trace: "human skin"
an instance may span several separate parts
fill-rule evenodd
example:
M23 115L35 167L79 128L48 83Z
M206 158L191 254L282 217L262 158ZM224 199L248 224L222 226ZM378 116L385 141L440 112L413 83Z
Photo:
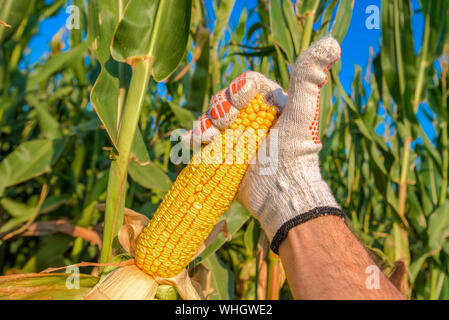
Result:
M361 244L348 228L340 217L326 215L309 221L295 227L290 230L287 237L281 244L279 250L280 257L285 270L290 288L295 299L357 299L396 300L405 298L380 270L376 273L379 275L379 288L368 288L373 286L367 285L367 280L373 273L373 269L377 267Z

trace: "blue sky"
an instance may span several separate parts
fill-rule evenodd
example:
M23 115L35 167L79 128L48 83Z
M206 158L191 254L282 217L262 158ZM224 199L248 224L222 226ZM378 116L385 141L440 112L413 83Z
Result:
M376 5L380 7L380 0L362 1L359 0L355 2L352 20L347 34L342 44L342 61L341 80L346 90L350 90L350 86L353 77L355 65L359 65L363 68L368 65L369 55L369 48L373 47L376 52L379 50L380 30L368 30L365 26L365 21L368 16L365 12L366 7L371 4ZM57 16L47 19L41 23L38 34L32 40L29 45L30 52L29 57L29 63L33 63L39 59L42 55L50 52L50 42L54 35L63 27L68 16L62 7ZM239 21L241 12L245 6L249 9L254 8L257 3L255 0L237 0L229 22L232 29ZM212 0L206 0L205 3L209 12L213 13L212 4ZM209 25L213 28L215 16L212 14L212 20ZM418 18L416 22L422 24ZM422 29L418 24L417 29ZM46 0L46 4L52 1ZM251 19L248 23L252 23Z
M371 48L377 53L379 50L379 45L381 41L381 33L379 29L367 29L365 23L369 15L365 9L370 5L381 6L381 0L356 0L354 6L351 22L346 36L344 40L341 44L342 52L340 79L346 92L351 93L351 85L356 65L362 66L364 76L369 62ZM29 45L29 54L27 59L27 63L22 62L20 67L25 67L28 63L32 64L37 61L44 55L50 53L50 42L54 35L63 27L68 16L63 7L55 17L49 18L42 22L40 26L38 35L33 38ZM230 18L229 25L232 30L235 27L240 19L240 14L244 8L250 9L256 7L257 0L237 0ZM415 40L415 44L421 44L423 23L423 17L421 13L413 15L413 28ZM435 138L435 133L428 119L427 119L420 110L417 115L430 139ZM211 15L211 20L207 26L213 29L214 19L212 0L205 0L206 8ZM417 0L412 0L412 6L415 11L419 8ZM252 24L255 18L250 18L247 24ZM415 47L415 54L419 51L420 47ZM68 38L68 31L65 29L66 39ZM46 0L46 4L52 0ZM423 108L427 108L424 104Z

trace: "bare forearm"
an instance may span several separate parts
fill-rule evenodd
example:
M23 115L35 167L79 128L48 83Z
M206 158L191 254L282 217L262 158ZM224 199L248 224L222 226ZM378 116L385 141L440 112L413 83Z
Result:
M380 270L376 272L377 267L363 247L339 217L331 216L323 216L297 226L289 231L288 236L282 243L279 250L280 256L286 272L288 281L294 297L298 299L404 299L403 295L399 292ZM378 287L374 281L374 286L369 284L369 276L379 276Z

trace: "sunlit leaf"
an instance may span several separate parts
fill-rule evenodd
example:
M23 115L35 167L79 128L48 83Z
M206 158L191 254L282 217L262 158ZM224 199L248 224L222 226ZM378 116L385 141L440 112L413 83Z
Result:
M209 297L215 300L229 300L233 299L234 295L234 278L233 274L219 259L215 254L211 254L206 260L202 261L211 272L211 286L214 290Z
M440 248L447 237L449 237L449 200L445 200L447 201L433 213L431 214L429 222L429 227L427 231L429 236L429 247L434 250L436 250Z
M334 23L332 27L331 33L337 41L342 42L346 34L350 24L353 12L354 0L348 0L344 1L340 1L338 7Z
M192 5L191 0L178 0L174 6L170 1L151 0L153 1L141 0L130 0L123 17L116 30L111 48L113 57L118 61L124 62L139 59L147 59L151 60L153 77L157 81L163 80L173 72L179 63L185 52L187 42L190 23L191 9Z
M295 51L294 44L289 31L289 26L283 12L282 1L274 1L270 3L270 22L273 39L276 44L283 50L287 57L290 64L294 64L295 58Z
M60 155L63 149L65 142L64 138L57 140L37 140L26 142L22 144L4 159L0 163L0 196L6 187L11 186L35 177L49 171Z
M172 182L168 176L158 167L153 163L149 163L142 166L135 162L131 162L129 165L129 173L132 179L138 183L146 188L150 189L154 189L163 191L167 191L170 189Z
M34 1L26 0L4 0L0 2L0 20L4 22L11 27L0 26L0 43L3 43L4 40L14 32L23 19L23 16L30 12L30 11L34 6Z

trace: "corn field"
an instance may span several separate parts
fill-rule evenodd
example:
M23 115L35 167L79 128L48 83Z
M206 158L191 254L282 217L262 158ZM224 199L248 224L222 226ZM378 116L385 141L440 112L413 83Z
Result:
M53 288L50 295L53 299L81 299L113 266L80 266L80 290L67 290L67 273L39 273L49 267L64 267L82 262L99 263L118 263L132 258L118 237L127 212L138 212L150 220L184 165L170 161L172 146L179 142L170 140L171 134L178 128L191 129L193 121L208 109L210 97L248 69L261 72L288 90L290 71L297 57L314 41L330 33L342 44L350 25L355 0L257 0L251 8L244 5L237 19L232 14L238 0L209 1L193 0L170 1L118 0L111 1L89 0L0 0L0 276L0 299L43 299L49 296L46 286ZM328 83L321 91L319 126L323 148L320 154L322 173L347 216L347 223L385 273L411 299L449 299L449 210L448 187L449 161L448 129L449 113L449 4L445 1L382 0L380 7L380 51L372 55L369 66L356 66L350 92L345 90L340 79L344 58L332 68ZM279 258L269 250L269 243L259 224L235 199L220 220L222 229L188 266L189 273L209 299L292 299ZM41 26L70 6L75 28L62 27L50 41L51 52L30 63L30 47ZM156 299L181 299L172 285L158 286ZM423 18L422 31L413 22L417 15Z

